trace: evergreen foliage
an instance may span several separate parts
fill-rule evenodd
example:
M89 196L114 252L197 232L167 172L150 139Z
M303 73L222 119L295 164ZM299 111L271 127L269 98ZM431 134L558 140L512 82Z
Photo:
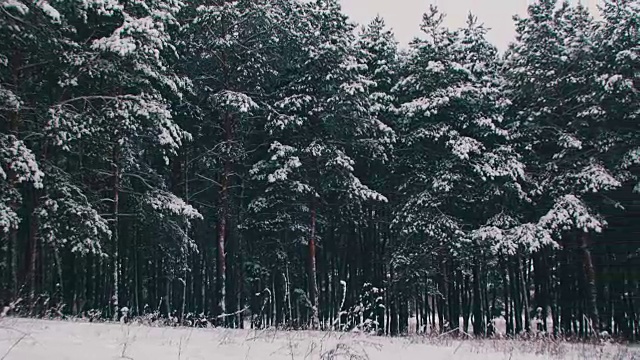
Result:
M243 327L249 318L252 326L353 330L394 335L407 333L414 317L417 331L472 332L479 337L493 334L496 318L504 318L508 334L539 330L558 336L598 337L604 332L631 340L639 339L640 247L636 217L640 209L640 1L632 0L605 1L597 18L582 7L551 0L538 0L529 6L527 16L514 18L517 36L503 55L486 39L487 30L472 14L458 30L444 27L444 16L434 6L422 17L422 35L402 51L381 17L360 28L343 14L337 0L118 0L48 1L2 0L0 4L0 300L26 316L81 316L118 320L126 307L129 316L186 324Z

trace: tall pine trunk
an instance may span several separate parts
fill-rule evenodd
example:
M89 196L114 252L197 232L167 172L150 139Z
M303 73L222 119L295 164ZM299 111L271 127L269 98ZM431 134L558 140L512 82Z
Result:
M218 307L217 312L221 315L226 314L226 254L225 250L227 226L228 204L228 196L229 166L229 162L225 160L224 168L222 178L220 196L220 209L218 221L217 258L217 273L218 277L217 281L218 285Z
M477 265L473 267L473 327L474 335L479 336L484 334L484 320L482 312L482 302L480 288L480 275L479 266Z
M518 276L520 280L520 287L522 294L522 304L521 304L524 314L524 330L528 333L530 330L530 323L529 304L530 302L529 297L530 297L527 273L523 271L522 263L527 264L527 260L521 261L519 254L516 259L517 265Z
M119 165L120 159L120 155L119 146L116 141L113 152L113 217L112 239L113 243L113 256L112 260L113 264L113 292L112 296L113 308L113 317L114 321L118 321L119 301L119 204L121 180L121 169Z
M595 272L594 266L589 246L589 234L585 232L581 232L579 236L580 246L585 274L585 294L586 298L588 315L596 337L598 336L599 326L599 318L597 302L597 292Z
M35 297L36 289L36 269L38 253L38 237L39 217L37 213L39 193L37 189L33 189L30 210L31 213L29 235L29 247L27 263L27 273L25 277L29 282L29 302L32 306Z
M309 284L309 299L311 303L311 329L317 329L319 324L318 307L317 273L316 258L316 228L317 218L315 198L312 198L310 210L311 214L310 232L310 236L308 244L309 256L308 276Z
M232 164L228 154L225 153L223 161L223 170L221 178L219 198L219 206L217 252L217 274L218 296L218 311L220 315L224 315L227 310L227 256L226 249L228 232L229 202L231 182ZM233 117L229 114L225 112L223 120L224 139L227 147L230 147L233 140ZM223 317L222 324L227 322L227 317Z

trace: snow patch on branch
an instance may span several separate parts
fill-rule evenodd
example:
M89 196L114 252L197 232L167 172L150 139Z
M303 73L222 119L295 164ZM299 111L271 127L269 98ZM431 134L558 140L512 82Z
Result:
M3 201L0 201L0 234L4 232L4 233L8 233L12 229L16 229L21 220L17 213L9 206Z
M584 193L596 193L605 190L611 190L621 186L621 182L614 178L611 174L603 165L596 163L592 163L583 169L577 174L573 176L578 185L581 186L580 191Z
M212 101L216 104L220 106L224 106L232 109L240 113L248 113L252 110L258 109L259 107L253 100L252 98L245 94L228 90L224 90L212 96Z
M534 253L546 246L557 247L558 245L552 238L550 232L537 224L527 223L515 227L504 232L504 236L500 238L496 239L496 243L492 246L492 250L498 254L516 255L519 250L523 250L527 253Z
M472 231L470 234L471 239L479 243L487 243L491 245L492 253L513 256L519 252L530 253L534 253L547 246L556 247L559 245L551 238L551 233L537 224L530 223L526 223L507 229L503 229L493 225L482 226L478 229Z
M153 209L169 216L174 216L183 217L189 220L194 219L203 219L203 216L192 206L186 203L182 199L171 193L159 190L157 190L150 193L147 199L147 201Z
M61 16L59 12L52 6L47 1L41 0L36 3L37 6L51 19L53 23L60 23L61 21Z
M19 15L24 16L28 14L29 13L29 9L26 5L21 2L14 0L5 0L2 5L4 9L11 10L15 10Z
M454 155L463 160L467 160L470 158L470 154L475 153L480 153L484 148L483 144L477 140L470 137L460 136L450 140L446 143L451 149L451 151Z
M288 159L287 159L282 168L277 169L272 173L267 176L268 183L274 183L278 181L282 181L287 180L289 174L293 172L293 170L301 166L302 164L297 156L294 156Z
M381 194L371 189L365 185L361 183L361 181L356 177L352 175L350 187L352 192L356 194L360 198L364 200L370 200L384 202L388 202L387 198Z
M2 88L0 84L0 110L11 111L16 111L20 110L22 104L18 97L11 91L3 88Z
M122 57L126 57L132 55L148 55L158 61L160 60L160 51L168 46L168 36L165 31L163 23L155 20L150 16L139 18L135 18L125 14L125 20L123 24L113 32L110 36L97 39L92 42L92 48L98 50L117 54Z
M582 142L574 136L570 134L564 133L560 136L560 137L557 144L566 149L578 149L578 150L582 149Z
M580 199L574 195L569 194L562 197L557 200L551 210L539 220L539 225L557 235L564 231L579 230L585 232L594 231L599 233L606 225L606 221L599 216L592 214L586 204Z
M626 153L623 158L621 165L622 169L627 169L635 165L640 165L640 148L634 148Z
M30 182L36 188L42 188L43 184L44 173L39 168L34 154L23 142L12 135L0 135L0 178L4 180L8 179L8 173L13 174L14 178L9 180L19 183Z

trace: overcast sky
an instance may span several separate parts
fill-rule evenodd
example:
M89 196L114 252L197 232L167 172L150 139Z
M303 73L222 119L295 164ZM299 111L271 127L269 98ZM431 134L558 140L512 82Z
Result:
M366 24L379 13L385 20L387 25L392 28L401 46L408 44L419 32L419 26L423 13L428 9L430 4L436 4L441 11L447 14L446 25L450 27L464 26L469 10L478 17L479 21L491 29L488 35L490 41L501 50L506 49L508 44L514 37L515 28L512 18L514 14L525 15L529 0L340 0L343 10L356 22L360 24ZM587 5L594 10L598 0L581 0L582 4ZM580 2L580 0L568 0L574 3Z

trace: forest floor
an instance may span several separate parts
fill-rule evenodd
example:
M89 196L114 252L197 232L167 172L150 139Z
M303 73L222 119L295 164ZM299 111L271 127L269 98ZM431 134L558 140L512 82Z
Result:
M614 344L598 345L555 342L548 340L523 341L515 340L458 340L447 338L406 337L402 338L377 337L353 333L297 331L212 329L153 327L149 326L7 318L0 320L0 360L29 360L33 359L62 360L114 360L118 359L141 360L198 360L202 359L241 360L246 359L319 360L340 359L363 360L407 360L411 359L446 360L494 360L597 359L640 360L640 348Z

